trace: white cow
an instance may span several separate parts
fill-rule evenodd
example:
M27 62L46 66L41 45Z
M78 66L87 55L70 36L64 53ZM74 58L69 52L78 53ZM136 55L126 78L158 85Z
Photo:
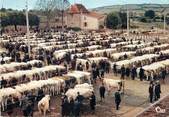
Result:
M93 86L91 84L85 83L83 84L78 84L74 87L77 88L83 88L92 89L93 91Z
M73 89L69 89L65 94L68 98L69 102L72 97L74 100L75 100L77 96L78 91L80 94L81 95L85 98L89 98L92 94L92 93L94 90L92 86L93 85L90 85L86 83L84 84L80 84L76 85Z
M41 114L43 113L44 116L46 116L46 111L49 111L49 106L50 96L48 95L44 95L46 96L42 98L38 103L38 109Z
M112 91L114 89L121 89L121 85L122 81L121 80L117 80L105 78L103 81L103 83L105 86L108 92L110 93L110 91Z

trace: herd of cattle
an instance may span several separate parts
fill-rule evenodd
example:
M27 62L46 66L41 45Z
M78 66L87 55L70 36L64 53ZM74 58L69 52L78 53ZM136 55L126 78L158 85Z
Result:
M90 97L94 90L93 85L93 72L94 66L99 66L104 60L105 69L109 70L113 69L113 67L116 63L116 68L119 74L122 66L131 69L134 65L137 69L138 74L141 66L144 70L144 74L146 78L156 75L161 75L162 70L166 70L167 74L169 71L169 44L161 43L157 39L151 40L146 40L142 38L138 38L128 39L124 37L119 36L115 36L109 32L103 32L99 33L95 32L90 33L80 32L71 32L60 33L60 32L51 33L51 36L47 35L43 36L36 33L32 33L29 40L27 40L26 36L19 36L15 37L5 36L0 37L0 55L1 53L0 60L1 63L0 68L0 75L1 81L0 98L1 110L4 111L6 110L8 97L11 96L17 101L21 101L22 95L26 92L34 92L37 96L39 89L43 90L46 96L39 101L38 107L41 108L39 103L46 103L46 110L49 109L49 96L56 96L63 92L70 98L76 99L77 95L77 91L86 98ZM122 80L108 79L104 78L103 82L106 88L110 91L113 87L122 89L119 84L122 83ZM31 52L30 56L28 53L29 48L28 44L30 44ZM65 91L66 86L69 85L69 89Z

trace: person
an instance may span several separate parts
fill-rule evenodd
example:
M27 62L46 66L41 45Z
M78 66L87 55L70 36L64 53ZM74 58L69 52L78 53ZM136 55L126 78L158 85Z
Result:
M153 101L154 88L154 87L153 83L150 83L149 90L149 95L150 103L154 102Z
M2 76L1 84L1 88L5 88L7 84L7 82Z
M115 75L117 74L117 70L116 66L117 68L116 62L113 66L113 71Z
M127 67L125 73L126 71L126 76L129 77L130 75L130 69L131 68Z
M82 103L82 102L84 98L82 95L81 96L79 92L77 92L77 97L76 98L81 105Z
M100 74L99 67L96 67L96 74L97 78L100 78Z
M27 108L26 108L28 116L31 117L33 117L33 113L32 102L29 101L27 105Z
M11 86L16 86L18 81L14 76L11 81Z
M39 88L38 93L37 101L40 101L45 95L42 89L40 89Z
M105 90L104 84L102 84L99 89L100 97L102 102L102 98L103 100L105 98L105 94L106 88Z
M74 111L74 117L79 117L80 115L80 107L81 107L79 102L76 98L74 105L74 109L73 107Z
M154 71L153 76L153 80L156 80L154 81L158 80L158 77L156 73Z
M121 79L124 79L125 75L125 69L124 65L122 65L121 70Z
M100 70L101 74L100 72L101 78L104 78L104 69L102 69Z
M5 64L4 58L2 58L1 63L1 65Z
M7 112L10 117L13 112L13 104L12 97L11 94L7 100Z
M161 90L161 86L159 82L160 81L156 81L155 90L155 101L157 101L160 97Z
M69 109L69 105L67 96L63 96L65 97L63 98L61 106L62 107L61 111L62 109L62 117L69 116L70 112Z
M92 111L94 112L95 111L96 99L94 92L92 92L92 94L90 98L90 106Z
M69 104L70 112L70 116L74 116L74 109L73 111L74 106L74 102L73 98L71 98Z
M89 68L89 62L87 60L86 65L86 69L88 72Z
M119 90L115 92L115 98L116 110L119 110L119 106L121 102L121 99L120 90Z
M134 65L131 71L131 74L132 80L135 80L135 78L137 75L136 67Z
M143 80L144 76L144 70L141 66L139 74L140 80L141 82Z
M64 117L65 113L64 102L65 95L62 95L61 100L62 100L61 107L61 113L62 117Z
M106 61L105 62L105 69L106 73L109 73L110 67L110 63Z
M96 83L97 76L96 69L93 69L92 71L93 79L93 83Z
M166 69L163 69L161 73L161 75L164 83L166 76L167 72Z
M22 107L23 116L26 116L24 117L28 116L27 106L28 106L29 101L27 95L26 95L23 100L22 103L21 107Z
M124 59L127 59L128 57L126 53L125 52Z
M94 69L95 69L97 65L96 64L93 60L91 67Z
M69 116L70 112L69 104L68 99L67 95L66 97L65 95L64 102L64 106L65 112L65 116Z

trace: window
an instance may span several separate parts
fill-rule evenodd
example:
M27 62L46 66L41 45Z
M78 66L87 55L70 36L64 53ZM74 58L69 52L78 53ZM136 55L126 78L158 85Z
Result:
M86 20L86 17L84 17L84 20Z
M84 27L87 27L87 22L84 22Z

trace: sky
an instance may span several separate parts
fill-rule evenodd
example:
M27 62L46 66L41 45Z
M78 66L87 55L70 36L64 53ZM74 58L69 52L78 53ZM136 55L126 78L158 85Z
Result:
M169 4L169 0L69 0L71 4L78 3L82 3L88 8L94 8L102 6L114 5L129 4L135 4L150 3L165 4ZM25 8L25 1L27 0L0 0L0 7L4 6L2 7L7 8L18 9L20 10ZM37 0L28 0L29 5L29 9L31 9L35 8L35 5Z

